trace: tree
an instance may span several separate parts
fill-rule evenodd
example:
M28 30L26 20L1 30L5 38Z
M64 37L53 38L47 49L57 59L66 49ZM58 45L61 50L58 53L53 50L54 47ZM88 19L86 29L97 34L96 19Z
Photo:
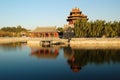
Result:
M59 27L57 28L58 32L64 32L63 28L61 27Z
M16 27L5 27L1 28L2 33L4 33L3 37L6 36L10 36L12 34L12 36L16 37L14 36L20 36L20 33L23 32L27 32L28 30L24 28L21 28L23 27L19 25ZM9 32L10 34L10 35L8 34Z
M63 36L64 34L64 38L70 39L75 36L74 33L74 29L70 27L68 27L64 33Z
M87 35L88 28L87 24L87 20L79 19L80 20L76 21L75 25L74 23L75 28L74 32L75 30L75 35L78 37L86 37Z
M113 22L107 22L104 20L97 20L93 22L93 21L88 22L84 20L79 20L75 22L74 26L75 28L74 27L75 32L75 36L78 37L103 37L101 36L110 37L119 37L120 35L120 22L115 21Z

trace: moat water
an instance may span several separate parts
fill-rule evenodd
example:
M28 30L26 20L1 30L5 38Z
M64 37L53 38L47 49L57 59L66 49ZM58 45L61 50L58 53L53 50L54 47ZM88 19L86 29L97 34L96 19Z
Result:
M25 44L17 43L16 44L12 44L0 45L0 80L120 80L120 50L118 49L78 49L72 48L68 46L64 47L49 47L45 48L37 47L30 47Z

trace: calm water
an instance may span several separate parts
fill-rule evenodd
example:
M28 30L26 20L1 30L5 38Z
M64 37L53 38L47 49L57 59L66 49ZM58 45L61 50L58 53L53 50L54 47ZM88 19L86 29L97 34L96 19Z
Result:
M74 49L70 47L52 48L41 48L29 47L25 44L22 44L18 43L16 44L0 45L0 80L120 80L120 50L82 50Z

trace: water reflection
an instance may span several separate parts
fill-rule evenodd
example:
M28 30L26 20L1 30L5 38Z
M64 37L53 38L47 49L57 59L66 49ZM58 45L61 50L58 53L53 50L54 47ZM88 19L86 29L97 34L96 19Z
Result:
M15 43L4 44L0 44L0 49L5 51L8 50L16 50L17 48L21 49L22 47L26 46L26 43L17 42Z
M31 48L31 56L36 56L38 58L47 58L45 59L49 58L48 59L50 58L55 59L53 58L57 58L58 54L59 54L58 49L52 48Z
M31 47L25 44L18 43L16 44L1 45L0 47L1 47L5 49L3 50L0 48L0 80L10 79L11 80L54 80L97 80L97 79L104 80L120 80L119 76L120 70L120 50L118 49L77 49L79 48L76 49L72 47L66 46L67 47L55 46L45 47L37 46L35 47L31 46ZM6 51L7 48L12 48L12 51ZM75 73L76 71L77 73L77 74ZM50 77L53 76L55 77Z
M67 61L70 67L73 72L79 72L82 68L88 64L94 64L98 65L102 64L107 63L107 64L120 62L120 50L116 50L112 49L114 50L109 49L105 50L99 49L91 50L77 49L73 49L70 47L64 47L64 54L67 59Z
M98 65L107 64L105 63L109 64L113 64L118 62L119 64L120 60L120 50L118 49L94 49L96 50L92 49L75 49L69 46L65 46L67 47L62 47L63 51L65 52L63 53L65 58L67 58L67 61L66 61L70 67L70 69L74 72L80 72L81 69L89 64L94 64ZM31 47L31 56L35 56L40 59L48 59L52 58L50 59L55 59L57 58L59 54L59 50L60 48L47 47L47 48L40 47L40 48ZM62 54L61 52L60 54Z

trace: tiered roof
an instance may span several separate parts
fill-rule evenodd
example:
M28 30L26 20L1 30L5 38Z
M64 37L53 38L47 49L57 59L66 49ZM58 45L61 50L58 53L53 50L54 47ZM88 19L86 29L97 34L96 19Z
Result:
M70 14L67 19L68 22L72 20L84 19L88 20L87 16L81 13L83 12L78 8L73 8L71 12L70 13Z

